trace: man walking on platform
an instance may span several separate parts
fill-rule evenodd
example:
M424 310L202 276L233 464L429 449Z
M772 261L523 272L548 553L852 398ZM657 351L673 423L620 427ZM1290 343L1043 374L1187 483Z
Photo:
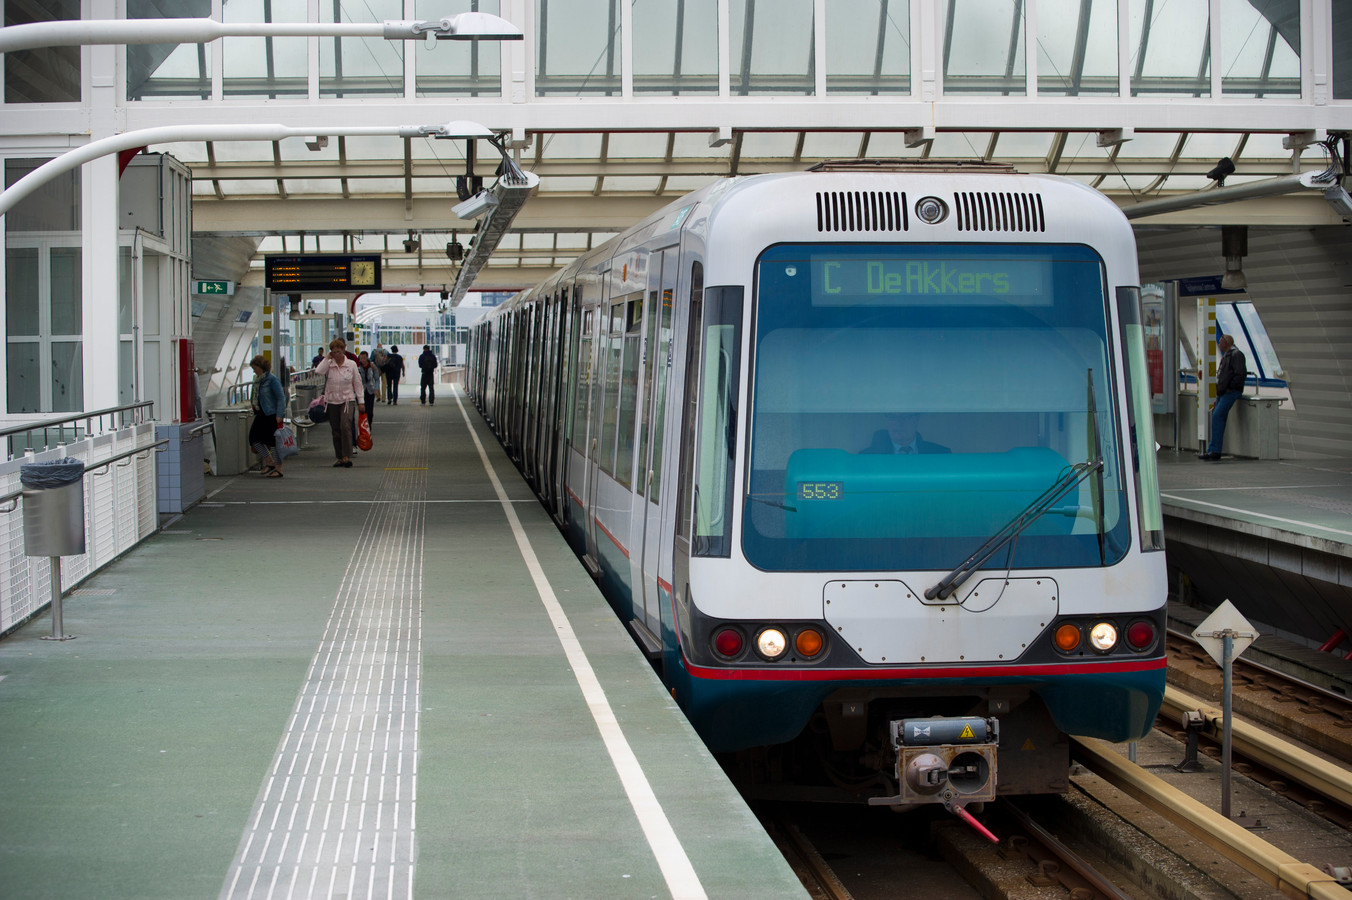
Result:
M383 370L388 380L386 401L391 405L397 405L400 381L405 373L406 367L404 359L398 351L398 345L392 345Z
M428 345L424 345L422 354L418 357L418 364L421 370L420 393L420 400L422 404L435 403L435 394L433 377L434 371L438 365L438 359Z

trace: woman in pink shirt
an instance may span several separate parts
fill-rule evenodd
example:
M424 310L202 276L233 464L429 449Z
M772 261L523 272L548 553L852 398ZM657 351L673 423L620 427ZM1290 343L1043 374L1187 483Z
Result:
M315 368L315 373L325 377L323 396L332 432L336 461L333 467L352 467L351 457L353 440L352 425L354 418L351 404L355 403L359 412L365 412L362 382L358 365L347 356L344 339L336 338L329 345L330 352Z

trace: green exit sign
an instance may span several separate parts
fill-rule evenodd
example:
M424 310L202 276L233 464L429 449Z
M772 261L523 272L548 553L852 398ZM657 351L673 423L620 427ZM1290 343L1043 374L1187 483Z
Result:
M207 281L194 281L194 294L234 295L235 287L235 283L232 281L220 280L211 280Z

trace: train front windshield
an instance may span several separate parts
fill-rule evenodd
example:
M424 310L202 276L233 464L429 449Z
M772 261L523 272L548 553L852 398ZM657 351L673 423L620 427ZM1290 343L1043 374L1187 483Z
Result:
M952 568L1021 515L1027 521L986 565L993 570L1111 565L1125 555L1130 533L1121 466L1103 262L1090 248L1073 245L820 245L778 245L761 254L756 278L748 493L744 499L743 550L752 564L771 571L865 571ZM1048 505L1045 492L1056 484L1063 492Z

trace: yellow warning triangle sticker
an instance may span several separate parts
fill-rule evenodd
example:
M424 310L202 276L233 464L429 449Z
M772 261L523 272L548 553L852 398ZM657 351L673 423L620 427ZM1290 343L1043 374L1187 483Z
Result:
M1032 751L1036 749L1031 739L1026 739L1024 743L1020 749L1023 751Z
M965 724L963 729L960 735L960 739L974 739L975 736L969 724Z

